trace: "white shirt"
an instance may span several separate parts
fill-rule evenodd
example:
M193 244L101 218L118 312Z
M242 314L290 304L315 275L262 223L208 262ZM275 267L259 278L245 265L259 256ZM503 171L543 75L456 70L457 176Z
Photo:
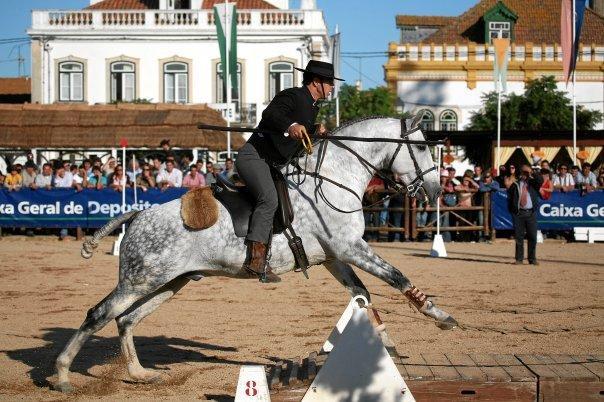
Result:
M171 173L166 170L160 170L157 176L156 180L158 184L162 182L170 182L176 187L181 187L182 185L183 173L178 169L174 168Z
M563 178L561 175L557 175L559 174L554 175L553 185L556 186L574 186L575 184L574 180L571 174L566 173Z
M55 176L55 187L60 188L69 188L71 187L73 182L73 178L71 174L66 172L62 179L59 175Z

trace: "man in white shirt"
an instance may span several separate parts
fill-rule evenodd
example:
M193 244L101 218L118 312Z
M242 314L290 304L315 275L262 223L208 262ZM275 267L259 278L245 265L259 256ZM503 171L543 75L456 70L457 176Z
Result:
M564 192L572 191L575 187L575 183L572 175L568 171L568 166L565 164L561 164L559 168L559 173L554 176L553 181L554 189Z
M54 180L54 187L57 188L71 188L73 183L73 177L70 173L66 172L64 166L63 168L62 166L57 169L56 174Z
M174 167L174 162L171 160L166 160L166 169L159 172L156 179L158 187L162 189L173 187L177 188L182 186L182 182L183 176L182 172Z
M582 171L577 174L577 184L581 189L589 192L594 190L598 186L597 179L596 175L591 171L591 164L587 162L582 164Z

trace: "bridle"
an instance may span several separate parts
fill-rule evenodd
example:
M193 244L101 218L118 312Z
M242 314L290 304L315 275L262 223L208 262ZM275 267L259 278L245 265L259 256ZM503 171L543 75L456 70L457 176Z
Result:
M410 143L406 143L409 154L413 162L416 176L406 187L408 195L412 197L416 197L417 193L424 184L424 176L432 171L436 170L438 166L434 165L429 169L422 171L420 168ZM420 126L418 125L414 128L407 130L405 119L401 119L401 138L406 139L413 133L420 130ZM388 165L387 171L391 171L394 162L403 144L399 143ZM424 140L428 140L427 139L424 133Z
M416 177L408 184L402 185L381 172L378 168L364 158L354 150L337 140L338 136L330 136L329 141L321 140L318 153L318 160L314 171L308 171L302 168L297 161L292 163L297 172L286 173L286 176L293 176L297 174L298 178L302 175L307 175L315 178L315 193L331 208L342 213L352 213L360 211L363 207L355 210L347 211L341 210L328 200L323 191L322 186L323 181L326 181L350 192L361 202L363 201L356 192L348 187L320 174L320 171L326 152L328 142L335 142L342 148L354 155L365 168L373 170L373 175L377 176L384 181L387 185L395 190L395 193L387 196L375 203L369 206L370 207L391 198L394 194L403 193L406 189L408 196L415 197L424 184L424 176L430 172L437 169L436 165L422 172L411 145L419 143L415 141L406 142L409 154L414 164ZM420 125L408 130L404 117L401 121L401 139L406 139L415 132L420 130ZM388 165L388 170L390 171L399 152L403 144L399 142L395 151ZM424 139L426 144L430 143L424 135ZM305 180L298 180L298 186Z

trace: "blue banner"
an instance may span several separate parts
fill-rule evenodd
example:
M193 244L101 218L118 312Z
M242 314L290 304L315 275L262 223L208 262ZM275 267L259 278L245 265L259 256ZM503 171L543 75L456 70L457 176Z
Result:
M19 191L9 191L5 189L0 189L0 227L53 228L98 228L122 213L122 193L111 189L96 190L92 189L86 189L79 192L74 189L33 190L29 189L23 189ZM176 188L163 191L156 189L150 189L144 192L139 189L137 193L137 202L134 203L134 189L126 189L126 206L124 212L132 210L143 210L181 197L188 190L185 188Z
M604 191L597 191L581 195L579 191L565 192L554 192L549 200L540 200L537 218L539 230L571 230L575 227L604 227ZM495 230L513 230L512 218L507 206L507 191L492 192L492 225Z

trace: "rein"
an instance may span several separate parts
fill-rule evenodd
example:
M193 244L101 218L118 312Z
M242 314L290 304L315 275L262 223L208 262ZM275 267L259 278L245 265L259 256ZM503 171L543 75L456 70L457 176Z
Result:
M365 138L338 136L327 137L319 136L313 136L310 138L316 138L320 140L319 152L317 164L314 172L302 168L297 161L293 165L297 172L286 173L286 176L300 175L301 173L315 178L315 192L329 207L338 212L343 213L353 213L361 211L363 207L354 210L346 211L339 208L329 201L323 192L322 185L323 181L326 181L353 194L362 204L362 200L357 193L348 187L319 173L326 153L328 141L336 142L339 146L349 152L357 158L365 168L380 178L395 190L395 192L366 207L369 208L385 201L398 193L402 193L406 190L410 196L415 197L424 182L423 178L425 174L437 169L436 165L422 172L420 168L411 145L415 144L428 145L432 143L440 144L442 141L432 141L410 140L407 138L415 132L420 130L419 125L407 131L405 120L401 118L401 133L400 140L387 138ZM384 174L375 166L364 158L354 150L338 140L358 140L364 142L384 142L397 143L398 145L396 150L388 165L388 170L391 170L393 164L403 144L407 145L409 154L413 161L416 175L412 182L405 186L403 186Z

